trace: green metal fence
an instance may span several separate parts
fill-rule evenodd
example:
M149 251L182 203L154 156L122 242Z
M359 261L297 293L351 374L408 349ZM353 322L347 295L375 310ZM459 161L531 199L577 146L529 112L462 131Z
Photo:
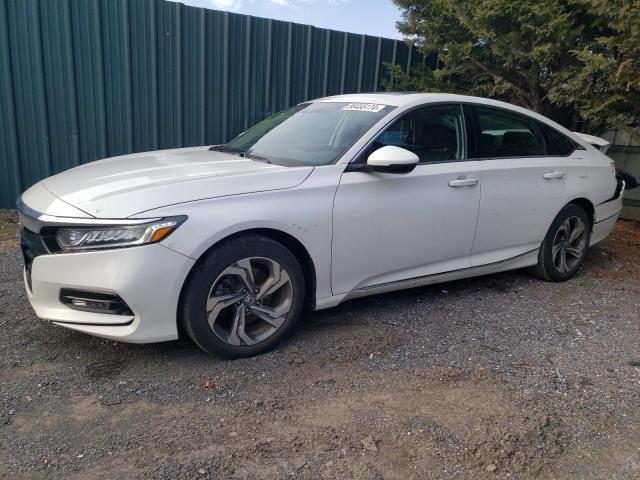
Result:
M381 79L387 74L384 63L398 63L408 70L417 62L434 62L400 41L327 30L309 26L192 7L160 0L0 0L0 207L12 207L18 194L40 179L79 164L106 157L145 150L222 143L264 117L301 101L332 94L378 90Z

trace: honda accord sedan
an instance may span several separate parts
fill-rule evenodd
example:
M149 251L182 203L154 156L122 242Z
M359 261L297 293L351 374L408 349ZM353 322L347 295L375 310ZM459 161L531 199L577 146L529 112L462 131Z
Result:
M26 292L37 315L58 325L105 338L138 343L173 340L183 331L204 351L229 357L250 356L273 346L291 332L303 309L324 309L356 297L527 267L546 281L565 281L576 274L589 247L608 236L619 214L626 182L617 179L613 161L584 139L537 113L499 101L448 94L407 94L386 93L335 96L299 104L262 121L226 144L131 154L82 165L37 183L19 197Z

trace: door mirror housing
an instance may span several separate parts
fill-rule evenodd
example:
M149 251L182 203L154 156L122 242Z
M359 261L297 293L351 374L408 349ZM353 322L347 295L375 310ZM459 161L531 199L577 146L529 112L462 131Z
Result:
M367 160L367 170L372 172L389 173L403 174L411 172L419 162L419 157L409 150L395 146L384 146L372 153Z

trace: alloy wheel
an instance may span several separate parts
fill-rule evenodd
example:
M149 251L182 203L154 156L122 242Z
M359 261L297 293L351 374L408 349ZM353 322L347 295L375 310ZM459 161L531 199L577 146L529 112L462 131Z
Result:
M564 274L570 272L578 266L581 260L587 246L588 236L588 230L583 220L577 216L573 216L568 218L561 224L556 233L552 246L552 261L554 266L558 272Z
M293 288L289 274L279 263L272 259L261 257L249 257L240 260L227 267L215 280L207 296L206 311L209 326L215 335L225 343L236 346L257 344L272 336L285 322L293 302Z

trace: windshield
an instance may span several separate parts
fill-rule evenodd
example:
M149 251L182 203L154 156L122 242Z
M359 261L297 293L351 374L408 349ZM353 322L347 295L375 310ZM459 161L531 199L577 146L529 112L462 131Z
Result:
M283 111L262 121L220 148L224 151L234 152L279 165L292 166L304 165L308 166L325 165L333 163L361 136L378 121L391 111L393 107L375 104L355 103L320 103L301 104Z

